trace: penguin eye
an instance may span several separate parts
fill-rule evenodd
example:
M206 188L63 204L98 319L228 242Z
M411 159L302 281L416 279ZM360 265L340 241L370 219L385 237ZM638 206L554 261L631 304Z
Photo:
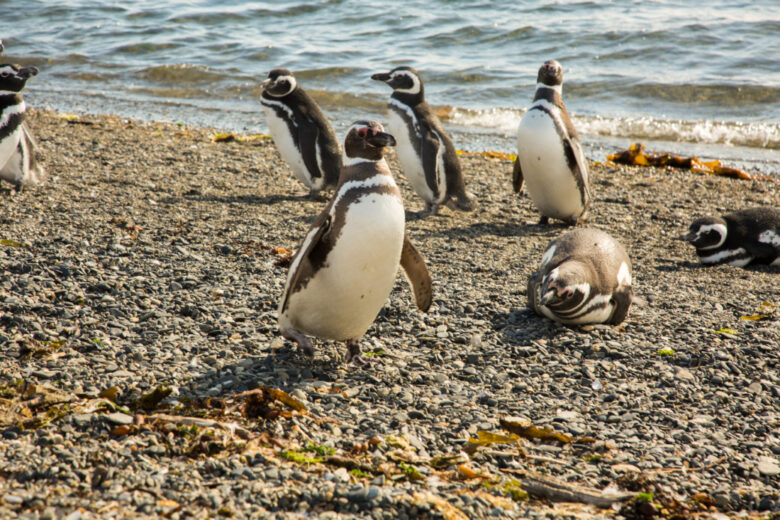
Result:
M364 127L363 128L359 128L357 131L358 136L361 138L366 138L368 131L368 129Z

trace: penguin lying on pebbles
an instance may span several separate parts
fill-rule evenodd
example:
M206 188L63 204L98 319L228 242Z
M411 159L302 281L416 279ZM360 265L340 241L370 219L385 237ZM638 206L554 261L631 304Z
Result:
M43 183L45 179L45 172L42 166L36 162L35 157L36 144L25 122L26 107L21 92L30 77L37 75L38 71L37 67L21 67L11 64L0 64L0 179L13 183L17 190L29 186L37 185Z
M416 303L420 310L427 311L432 301L432 284L424 260L405 234L405 214L400 193L383 155L384 147L396 145L394 137L385 132L381 124L371 121L357 121L349 128L344 142L343 167L336 194L311 227L291 263L285 288L279 307L279 328L285 338L295 341L305 354L314 355L311 343L303 334L347 342L348 350L345 361L361 361L359 340L371 325L391 292L400 262L412 287Z
M550 218L562 220L572 225L584 218L591 201L588 177L588 166L577 134L562 99L562 83L563 73L561 65L556 60L548 60L539 69L535 96L532 104L520 121L517 134L518 151L513 171L513 189L519 193L525 181L529 195L541 214L540 224L546 224Z
M759 264L780 265L780 209L772 207L758 207L734 212L721 217L707 216L695 219L689 228L689 232L679 238L695 246L700 263L708 265L725 264L742 267L752 263Z
M283 159L288 163L296 177L311 190L308 196L315 196L320 190L337 186L341 164L341 156L337 137L332 127L317 104L298 84L292 73L286 69L275 69L270 71L266 80L262 82L263 91L261 102L265 112L269 131Z
M528 305L539 315L566 324L589 324L598 323L619 324L626 318L633 299L631 263L624 249L614 238L599 230L584 228L569 231L551 242L542 256L540 269L529 277L527 288Z
M461 168L454 145L438 118L424 99L424 87L417 71L410 67L396 67L388 73L379 73L372 75L371 79L384 82L394 89L388 104L389 112L388 130L399 140L396 151L407 178L415 191L425 202L424 214L436 214L440 206L445 204L452 209L471 211L475 209L476 203L474 196L466 191Z

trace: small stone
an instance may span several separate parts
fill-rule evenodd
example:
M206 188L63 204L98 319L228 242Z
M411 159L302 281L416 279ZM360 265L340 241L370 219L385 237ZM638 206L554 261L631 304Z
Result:
M682 380L687 381L691 381L691 382L695 381L695 376L687 369L680 367L678 367L675 372L675 377Z
M116 413L106 414L105 417L110 423L120 425L131 425L133 422L133 416L119 412L114 412Z
M752 392L753 393L761 393L762 391L762 386L760 382L759 381L755 381L748 386L748 391Z
M21 505L24 501L22 497L17 495L11 494L6 494L4 497L4 501L9 504L14 505Z
M760 474L766 476L775 476L780 475L780 465L777 460L771 457L760 457L758 463L757 468Z

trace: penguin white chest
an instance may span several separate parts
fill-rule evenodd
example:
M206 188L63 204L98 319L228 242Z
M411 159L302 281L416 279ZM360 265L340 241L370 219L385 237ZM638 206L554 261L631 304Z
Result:
M565 219L580 215L584 211L579 188L576 179L567 162L562 139L559 134L554 120L547 112L531 109L523 116L518 128L518 156L529 195L542 214L552 218ZM555 113L558 109L554 106L551 110Z
M2 169L17 150L22 133L22 126L20 125L4 139L0 140L0 169Z
M337 340L359 339L371 325L391 292L399 265L403 242L405 217L402 203L397 196L388 194L370 193L349 205L335 245L328 255L322 268L314 275L305 288L291 295L288 303L287 318L296 329L315 336Z
M312 187L312 180L305 165L301 151L296 146L287 121L285 118L279 116L274 108L266 105L269 101L263 100L263 106L266 116L267 124L269 131L280 154L284 160L289 165L297 179L308 187ZM271 101L271 103L277 103L288 110L290 110L280 102L275 102ZM292 117L291 110L289 116Z
M405 118L400 115L395 109L391 108L389 112L388 130L396 139L396 153L404 171L404 175L409 181L416 193L425 200L432 203L439 201L427 183L420 150L415 147L409 132L409 126ZM443 198L444 190L440 190L440 198ZM409 117L414 117L409 108Z

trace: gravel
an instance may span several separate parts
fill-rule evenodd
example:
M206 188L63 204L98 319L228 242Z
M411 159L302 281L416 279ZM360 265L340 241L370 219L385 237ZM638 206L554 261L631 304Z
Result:
M36 111L29 116L50 180L44 188L17 193L0 186L0 436L0 517L35 518L225 517L320 518L564 518L568 515L641 517L647 513L638 500L602 511L583 504L566 506L510 492L526 470L574 484L652 494L662 513L780 511L780 287L777 268L701 267L691 246L675 240L695 216L759 205L780 205L780 186L774 181L743 181L674 170L590 165L594 200L588 225L605 230L622 242L631 257L639 302L621 326L566 327L538 317L526 308L525 285L548 243L566 229L563 225L540 226L528 196L511 194L510 162L478 156L462 156L467 185L481 202L478 211L417 219L422 204L402 178L410 235L426 259L434 282L434 302L428 314L418 313L402 276L361 346L375 354L365 369L343 365L344 344L316 340L314 360L303 357L276 333L276 306L285 280L284 249L294 250L325 200L298 199L301 188L268 139L213 143L213 129ZM440 468L432 461L467 449L480 430L504 435L499 418L521 416L537 427L596 442L565 443L531 438L485 446ZM307 411L295 411L271 390L284 390ZM250 391L261 392L260 415L252 415ZM145 400L154 389L166 389L159 399Z

